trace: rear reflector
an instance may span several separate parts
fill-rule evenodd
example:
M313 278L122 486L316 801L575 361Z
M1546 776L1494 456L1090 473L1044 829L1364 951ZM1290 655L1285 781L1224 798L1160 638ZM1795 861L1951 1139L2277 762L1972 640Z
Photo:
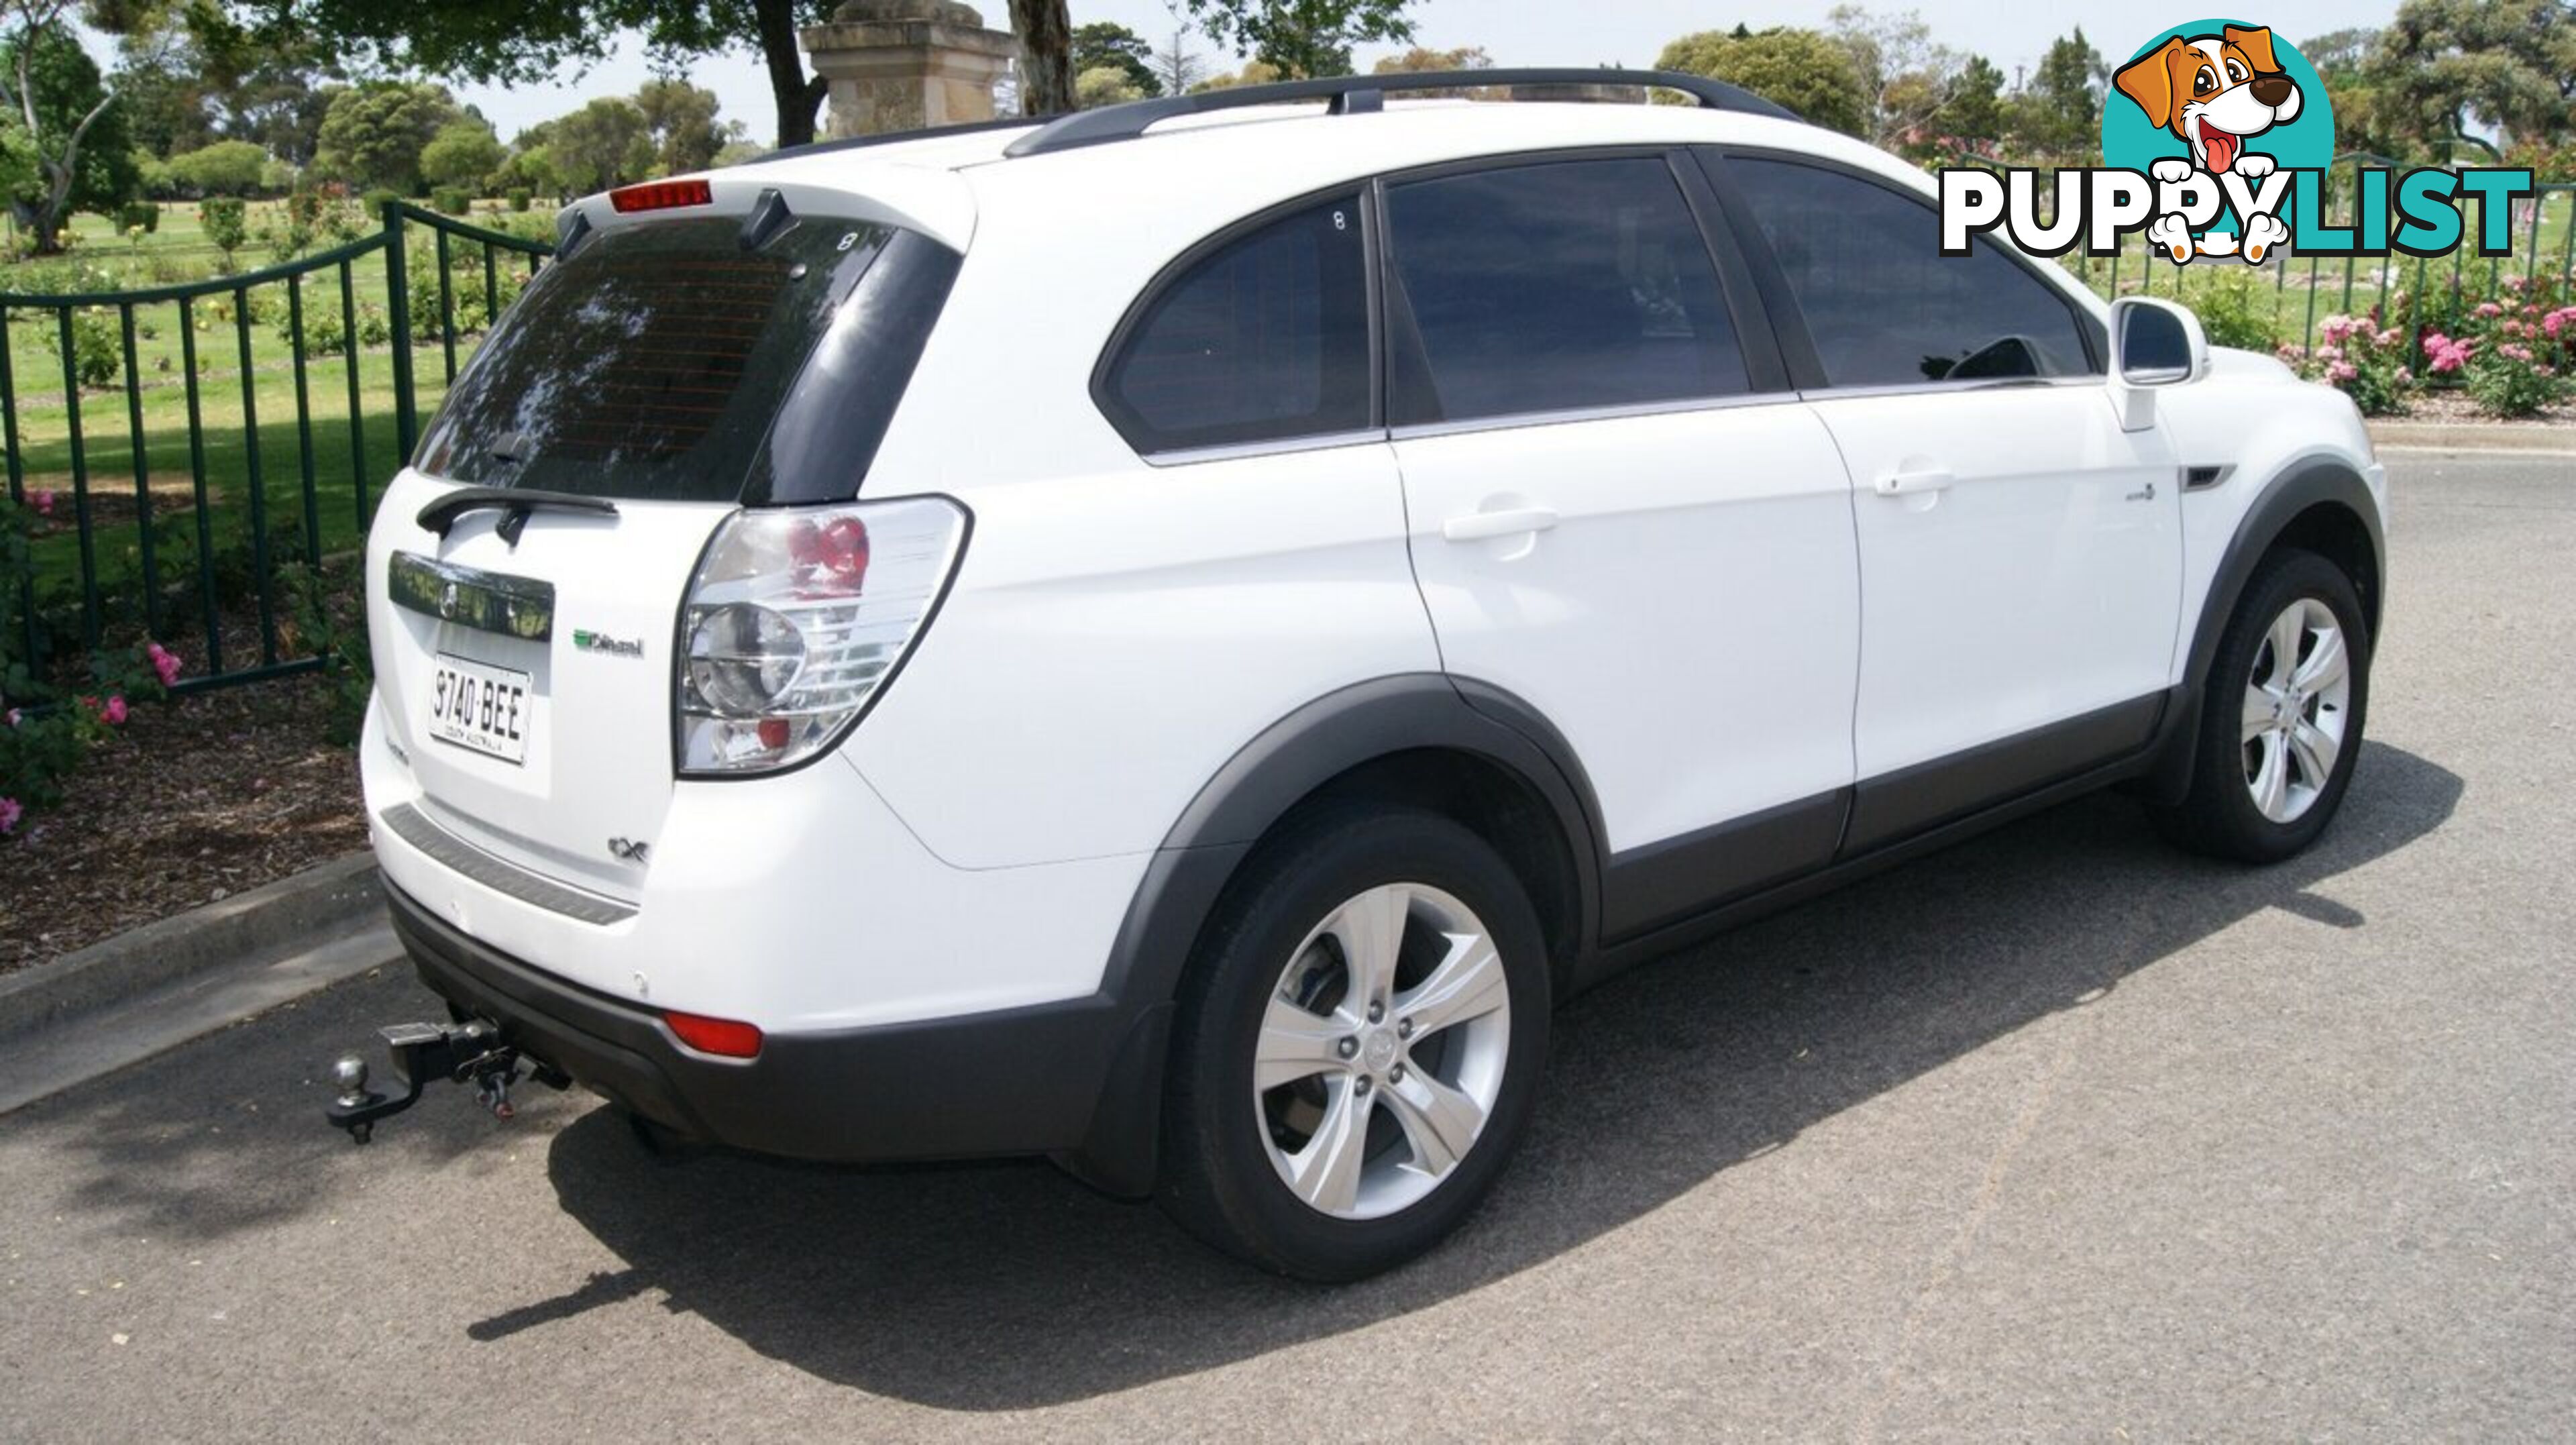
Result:
M761 1030L752 1024L676 1012L665 1012L664 1020L678 1038L689 1047L702 1053L731 1058L753 1058L759 1053L763 1042Z
M608 194L613 207L618 213L627 213L712 204L712 194L709 182L701 179L650 182L617 189Z

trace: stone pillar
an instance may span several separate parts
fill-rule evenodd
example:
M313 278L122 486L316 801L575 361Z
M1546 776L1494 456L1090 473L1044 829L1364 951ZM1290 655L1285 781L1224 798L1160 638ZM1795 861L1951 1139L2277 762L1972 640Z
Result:
M985 29L979 12L954 0L846 0L826 23L799 32L814 72L829 82L825 134L840 138L994 119L993 86L1018 58L1018 43L1010 32Z

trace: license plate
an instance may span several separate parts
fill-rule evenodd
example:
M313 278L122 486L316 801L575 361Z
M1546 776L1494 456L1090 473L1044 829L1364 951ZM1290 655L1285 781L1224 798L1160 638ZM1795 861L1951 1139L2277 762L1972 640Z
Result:
M435 739L515 764L523 764L534 720L531 675L440 653L436 658L427 695L427 732Z

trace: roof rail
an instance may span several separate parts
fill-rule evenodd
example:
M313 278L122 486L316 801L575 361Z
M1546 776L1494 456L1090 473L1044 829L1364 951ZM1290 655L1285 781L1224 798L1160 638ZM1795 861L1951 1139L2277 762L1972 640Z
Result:
M1568 67L1358 75L1236 87L1142 100L1062 115L1008 145L1004 154L1017 158L1134 138L1161 121L1224 110L1314 99L1328 100L1328 113L1337 115L1381 110L1386 92L1521 86L1615 86L1669 89L1693 96L1701 108L1741 112L1794 121L1802 120L1794 112L1732 84L1699 76L1674 72Z

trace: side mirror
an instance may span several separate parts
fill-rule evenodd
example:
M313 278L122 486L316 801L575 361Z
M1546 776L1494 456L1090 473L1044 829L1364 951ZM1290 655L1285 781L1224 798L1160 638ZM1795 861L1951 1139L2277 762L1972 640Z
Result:
M2154 389L2200 380L2208 374L2211 365L2207 340L2194 314L2170 301L2134 296L2116 299L2110 307L2109 327L2113 351L2110 384L2124 431L2143 431L2154 424Z

